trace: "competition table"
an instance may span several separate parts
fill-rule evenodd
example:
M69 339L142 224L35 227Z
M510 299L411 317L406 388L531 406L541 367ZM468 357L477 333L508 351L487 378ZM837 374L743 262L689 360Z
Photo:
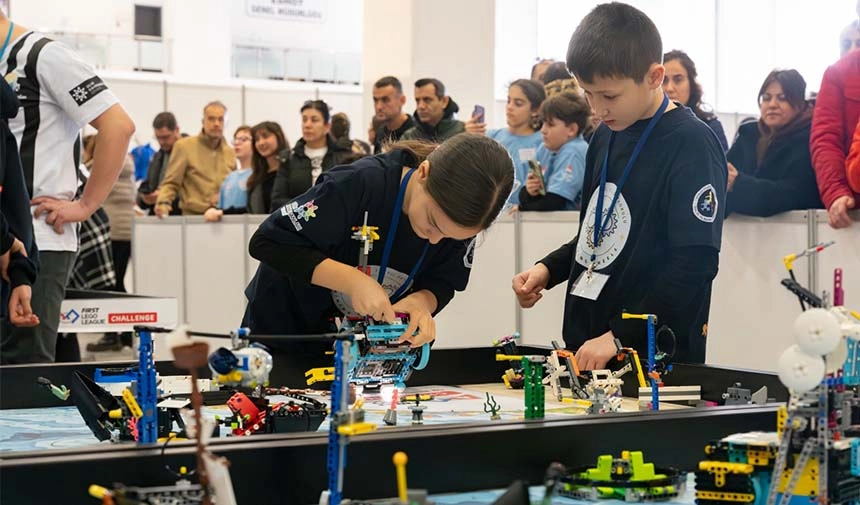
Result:
M426 488L435 494L501 488L519 478L538 483L550 461L560 461L569 466L593 464L598 455L640 449L656 464L693 469L708 441L739 431L774 429L777 405L668 410L600 415L548 415L546 420L525 421L509 414L500 421L448 419L443 423L411 426L406 408L399 411L400 425L353 438L349 449L345 496L361 498L391 497L395 488L390 455L401 449L409 453L409 487ZM85 492L89 484L120 482L130 485L151 486L173 482L163 465L194 467L193 449L189 443L172 442L162 454L161 447L120 444L103 444L67 449L0 453L0 502L6 504L31 503L59 497L64 504L95 503ZM230 458L232 479L239 503L315 503L326 484L325 457L327 438L324 433L297 433L218 439L211 444L213 452ZM473 391L489 390L498 398L522 393L505 391L498 384L501 364L492 361L494 349L435 350L428 369L414 374L408 386L440 387L455 384L486 384L490 386L464 386ZM61 403L34 383L37 376L49 376L58 384L66 382L76 368L90 374L97 364L0 367L0 409L15 409L0 414L35 408L49 411ZM667 384L700 384L705 400L719 401L722 392L737 381L754 390L767 384L771 398L785 400L785 392L772 374L679 364L666 379ZM156 365L162 375L178 374L168 362ZM542 353L547 350L524 348L523 354ZM272 384L278 386L277 373L273 373ZM552 412L552 401L548 399L547 410Z

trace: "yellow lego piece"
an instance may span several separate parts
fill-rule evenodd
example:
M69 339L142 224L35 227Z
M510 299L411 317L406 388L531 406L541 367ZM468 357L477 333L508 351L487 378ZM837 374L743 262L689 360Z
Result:
M701 461L699 464L699 470L708 472L714 475L714 482L716 486L722 488L725 484L725 474L751 474L754 469L751 464L743 463L736 463L717 461Z
M572 404L577 407L582 408L588 409L588 408L592 407L593 403L591 401L579 399L569 398L562 398L562 403L567 403Z
M782 405L778 408L777 415L777 428L778 438L782 439L785 424L787 420L788 414L786 405Z
M642 366L637 352L633 352L632 354L636 369L637 379L640 387L648 387L644 377L643 370Z
M122 409L115 409L110 411L109 411L108 415L110 419L121 419L122 417Z
M795 496L812 496L818 494L819 470L818 458L809 458L807 464L801 471L801 475L792 493ZM794 469L788 468L782 473L778 490L781 494L784 492Z
M311 385L317 382L324 381L332 381L334 378L334 367L325 367L321 368L316 368L308 370L305 374L306 380L307 385Z
M512 355L500 354L496 354L496 361L503 361L522 360L523 356L521 355Z
M770 451L767 447L758 447L754 445L750 445L747 450L747 460L749 464L759 466L767 466L774 455Z
M754 501L756 495L749 493L731 493L707 491L696 491L696 498L706 500L725 501L749 503Z
M338 427L338 432L340 435L351 436L357 435L374 431L377 429L377 425L373 423L362 422L358 423L346 424Z
M140 419L144 415L139 405L133 395L129 388L125 388L122 392L122 397L129 409L129 410L134 417Z

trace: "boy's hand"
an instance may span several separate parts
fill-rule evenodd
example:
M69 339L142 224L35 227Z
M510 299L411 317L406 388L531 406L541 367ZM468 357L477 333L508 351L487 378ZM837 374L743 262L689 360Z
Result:
M361 273L355 270L356 275L352 278L354 279L346 293L349 297L354 310L359 314L363 316L368 316L377 321L390 323L394 321L395 317L395 313L388 296L382 287L376 280L369 276Z
M575 355L576 362L581 370L593 370L604 369L609 360L616 356L618 351L615 342L615 338L612 332L609 331L598 337L586 341L577 351Z
M12 325L19 327L32 327L37 326L40 322L38 316L33 313L30 303L32 294L31 286L27 285L21 285L12 290L9 301L9 318Z
M409 324L399 342L409 341L412 347L419 347L426 343L432 342L435 338L435 322L428 307L421 302L422 298L414 294L406 297L394 304L393 308L396 313L405 313L409 314Z
M539 263L529 269L516 275L512 280L512 287L518 299L520 306L524 308L532 308L542 297L541 291L546 288L549 281L550 275L546 265Z
M541 186L540 180L537 176L530 172L527 177L526 184L526 190L528 194L534 197L539 195Z

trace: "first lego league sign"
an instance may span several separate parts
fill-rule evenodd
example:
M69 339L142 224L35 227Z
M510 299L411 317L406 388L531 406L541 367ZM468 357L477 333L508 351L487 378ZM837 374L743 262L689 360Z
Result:
M63 301L61 308L59 332L104 332L131 331L135 325L156 326L172 330L178 323L178 305L175 298L137 297L123 297L119 298L89 299L72 299Z

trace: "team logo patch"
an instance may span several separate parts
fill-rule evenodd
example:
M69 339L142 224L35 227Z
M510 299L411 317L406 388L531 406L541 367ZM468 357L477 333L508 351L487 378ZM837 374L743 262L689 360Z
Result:
M692 210L695 217L701 221L708 223L713 223L717 215L718 202L715 190L713 186L709 184L700 189L694 196L692 204Z
M82 82L69 91L69 93L78 106L81 106L98 94L107 89L106 85L99 76L94 76Z
M291 202L283 206L280 211L282 215L289 218L297 231L302 231L302 220L306 223L316 216L316 211L320 208L314 204L314 200L307 201L307 203L300 205L296 202Z

